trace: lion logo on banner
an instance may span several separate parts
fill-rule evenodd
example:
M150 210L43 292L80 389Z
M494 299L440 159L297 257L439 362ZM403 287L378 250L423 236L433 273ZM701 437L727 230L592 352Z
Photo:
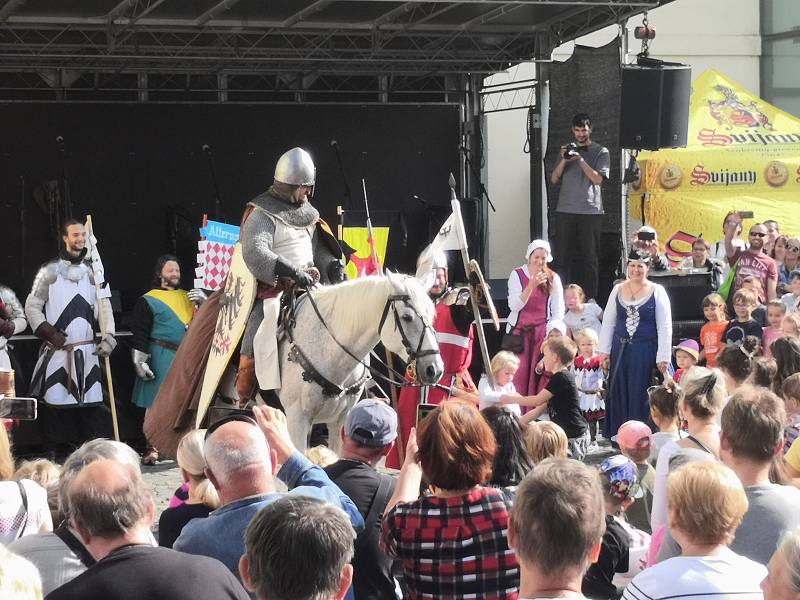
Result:
M736 127L749 128L762 128L772 132L774 128L766 114L759 109L755 101L746 104L739 99L736 93L732 88L722 85L717 85L713 88L724 97L717 101L708 100L710 114L716 120L719 125L731 130Z

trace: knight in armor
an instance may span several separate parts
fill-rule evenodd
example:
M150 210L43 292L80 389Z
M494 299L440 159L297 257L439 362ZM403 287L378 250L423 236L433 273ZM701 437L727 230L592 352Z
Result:
M35 277L32 289L25 302L25 315L35 335L44 341L32 376L31 395L40 398L40 416L46 451L53 453L58 443L80 443L88 439L110 435L110 417L103 403L102 376L99 358L108 356L116 346L114 318L109 298L97 298L91 260L87 255L85 227L77 220L68 220L62 226L62 243L58 257L43 265ZM102 310L107 333L99 340L98 316Z
M411 429L416 426L417 407L421 402L436 404L453 397L478 403L477 390L469 371L472 360L475 332L468 288L448 288L448 268L446 255L442 252L434 255L431 262L425 265L418 265L418 278L421 270L430 268L434 273L433 283L428 292L435 304L436 312L433 325L444 366L444 373L437 387L405 387L401 389L398 401L398 420L403 447L407 444ZM401 464L396 445L386 459L387 466L398 469Z
M195 307L203 303L207 298L204 291L196 288L188 292L180 288L181 272L177 257L166 253L157 259L153 274L152 289L138 299L134 307L131 323L132 360L137 377L133 390L132 401L139 407L149 409L173 361L177 350L195 313ZM158 450L149 443L142 462L149 465L155 464L158 458Z
M315 181L315 166L309 153L300 148L293 148L282 155L276 164L272 186L247 204L240 233L244 262L258 281L257 299L246 326L242 340L236 388L240 403L244 404L253 397L257 389L274 390L281 388L279 366L277 328L282 294L293 286L307 288L318 283L336 283L345 279L340 249L330 229L307 199L313 192Z
M0 285L0 371L11 371L12 367L7 348L8 339L15 334L20 333L26 328L27 324L23 308L14 292L6 286Z

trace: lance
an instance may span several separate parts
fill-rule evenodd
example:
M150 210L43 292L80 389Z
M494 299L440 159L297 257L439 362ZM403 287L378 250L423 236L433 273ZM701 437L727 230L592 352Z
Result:
M455 189L456 184L454 176L450 172L449 181L451 196L452 213L456 216L455 221L456 228L459 241L459 246L465 273L468 283L470 276L470 261L461 213L460 206ZM478 303L474 293L471 288L470 293L471 305L482 357L484 365L484 370L491 386L495 385L490 366L490 358L488 352L488 348L483 327Z
M368 233L368 244L370 247L370 271L383 275L383 270L378 258L375 244L373 226L372 227L367 194L366 187L364 178L362 178L362 187L366 211L366 221Z
M113 383L109 356L103 356L108 389L114 437L115 441L120 441ZM100 279L104 278L102 275L95 272L95 258L99 258L96 248L91 215L87 215L86 220L86 225L88 230L87 235L92 251L92 269L97 301L100 302L103 295ZM101 340L105 338L106 332L105 314L102 307L98 306L98 318Z

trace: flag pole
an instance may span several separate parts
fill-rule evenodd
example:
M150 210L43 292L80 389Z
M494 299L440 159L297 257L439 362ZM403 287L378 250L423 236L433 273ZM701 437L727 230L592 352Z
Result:
M456 184L454 176L450 172L449 181L449 185L451 193L451 204L453 213L455 216L455 222L459 243L460 252L464 267L465 275L468 283L470 276L469 257L466 238L461 213L460 206L455 189ZM476 330L478 336L479 344L484 365L484 371L489 381L490 385L494 386L494 379L491 371L489 354L478 303L474 293L470 291L470 298Z
M120 441L119 430L116 409L114 390L109 356L104 356L104 361L110 404L114 437L115 441ZM98 303L98 319L100 329L101 341L106 336L106 325L104 312ZM93 255L96 253L96 249L93 236L93 232L92 219L91 215L87 215L86 219L88 238L92 247ZM93 278L96 291L96 301L99 303L102 299L100 296L101 290L101 283L96 275ZM94 263L92 260L92 269L94 275Z

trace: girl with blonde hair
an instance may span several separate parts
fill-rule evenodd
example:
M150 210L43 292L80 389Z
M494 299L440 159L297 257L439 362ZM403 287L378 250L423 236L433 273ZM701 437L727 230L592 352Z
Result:
M217 491L205 475L206 463L203 450L205 429L189 431L181 440L177 449L177 460L183 479L188 485L188 498L185 503L165 510L159 520L159 546L171 548L174 542L180 534L183 527L192 519L207 517L210 512L221 505Z

